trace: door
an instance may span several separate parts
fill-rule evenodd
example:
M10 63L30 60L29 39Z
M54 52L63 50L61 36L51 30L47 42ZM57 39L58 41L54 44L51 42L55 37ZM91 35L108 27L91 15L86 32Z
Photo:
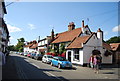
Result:
M68 59L71 63L71 51L69 51L68 54Z

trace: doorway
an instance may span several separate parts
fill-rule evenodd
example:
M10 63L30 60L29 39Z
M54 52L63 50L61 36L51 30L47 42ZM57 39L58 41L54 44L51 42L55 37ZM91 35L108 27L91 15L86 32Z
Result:
M71 63L71 52L69 50L68 55L68 59Z

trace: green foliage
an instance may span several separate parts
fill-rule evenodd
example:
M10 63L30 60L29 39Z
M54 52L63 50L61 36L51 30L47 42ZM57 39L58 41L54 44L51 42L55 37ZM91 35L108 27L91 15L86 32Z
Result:
M17 39L18 41L17 45L15 47L16 51L23 52L23 48L25 40L24 38L19 38L21 39Z
M8 45L8 50L11 51L16 51L15 48L15 46L14 45L10 45L9 47Z
M66 51L65 48L65 44L63 43L62 42L59 48L59 54L61 54L65 52Z
M113 37L112 37L108 40L105 42L110 43L120 43L120 36L115 36Z

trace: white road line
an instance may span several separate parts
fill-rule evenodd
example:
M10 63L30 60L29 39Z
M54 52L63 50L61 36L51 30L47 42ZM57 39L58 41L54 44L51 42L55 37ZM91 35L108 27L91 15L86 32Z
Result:
M30 62L29 60L25 59L25 61Z
M29 63L31 64L38 68L41 68L39 66L33 63Z
M53 74L49 72L45 71L43 72L46 73L60 80L61 81L65 81L57 77Z

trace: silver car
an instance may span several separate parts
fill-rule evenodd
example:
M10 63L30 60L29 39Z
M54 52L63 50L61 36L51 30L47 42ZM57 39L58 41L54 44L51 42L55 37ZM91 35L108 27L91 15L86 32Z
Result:
M51 61L53 58L53 56L51 55L44 55L42 58L42 62L47 63L51 63Z

